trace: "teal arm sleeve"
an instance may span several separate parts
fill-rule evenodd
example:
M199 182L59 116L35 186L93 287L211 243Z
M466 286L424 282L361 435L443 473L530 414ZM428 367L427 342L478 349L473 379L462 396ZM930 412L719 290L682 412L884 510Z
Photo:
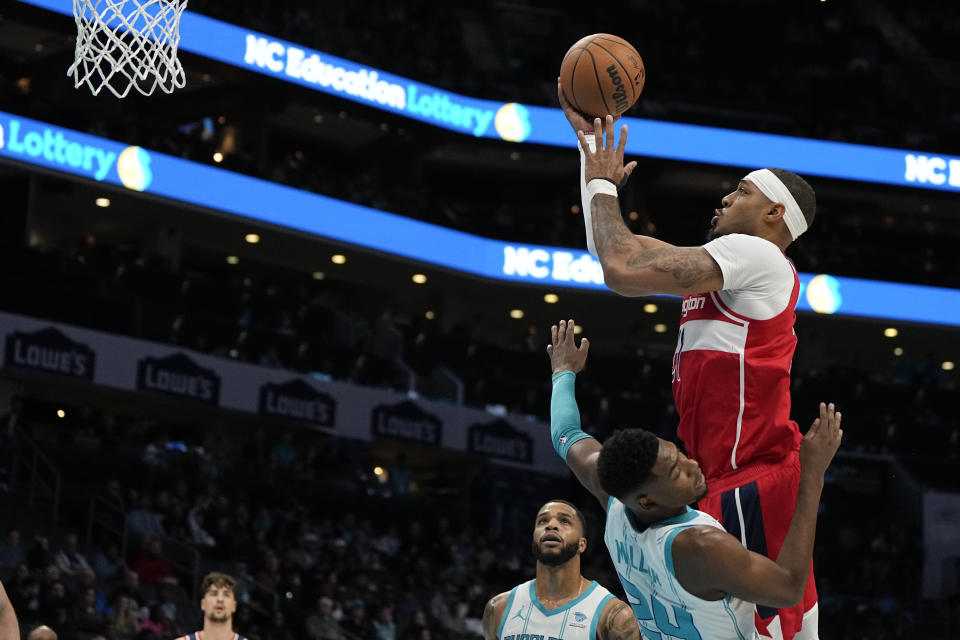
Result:
M553 376L552 381L553 387L551 401L551 437L554 449L560 457L566 461L568 450L575 443L581 440L592 437L581 430L580 412L575 397L575 374L571 371L564 371Z

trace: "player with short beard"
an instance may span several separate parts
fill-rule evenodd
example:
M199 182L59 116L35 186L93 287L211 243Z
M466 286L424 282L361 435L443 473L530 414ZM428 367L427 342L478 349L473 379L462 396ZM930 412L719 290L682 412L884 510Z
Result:
M236 581L229 575L219 572L212 572L204 577L201 587L203 595L200 605L204 615L203 629L179 638L178 640L247 640L232 630L232 618L237 606L235 595L236 589Z
M543 505L537 514L532 543L532 552L537 561L536 578L490 599L483 614L484 640L516 640L521 637L538 638L562 638L566 640L640 640L639 629L631 609L597 583L584 578L580 571L580 556L586 550L585 521L579 509L565 500L553 500Z

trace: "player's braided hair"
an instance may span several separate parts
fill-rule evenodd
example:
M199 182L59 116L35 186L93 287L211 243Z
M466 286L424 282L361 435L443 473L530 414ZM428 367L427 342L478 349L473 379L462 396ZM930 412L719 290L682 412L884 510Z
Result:
M776 175L793 196L801 210L805 218L808 228L812 226L816 210L816 203L815 192L811 185L804 179L796 173L787 170L776 168L771 168L770 171Z
M659 455L659 440L653 433L638 428L617 431L605 441L598 458L598 476L601 486L606 493L618 499L623 499L630 493L650 479L653 467Z

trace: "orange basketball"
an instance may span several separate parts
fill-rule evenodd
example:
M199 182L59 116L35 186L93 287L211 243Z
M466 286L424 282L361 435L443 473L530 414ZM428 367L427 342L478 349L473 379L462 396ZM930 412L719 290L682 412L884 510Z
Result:
M634 47L623 39L613 35L600 33L586 36L573 45L563 58L560 73L561 83L564 94L574 108L591 117L603 117L609 114L617 116L629 109L640 96L645 80L645 69L641 58Z

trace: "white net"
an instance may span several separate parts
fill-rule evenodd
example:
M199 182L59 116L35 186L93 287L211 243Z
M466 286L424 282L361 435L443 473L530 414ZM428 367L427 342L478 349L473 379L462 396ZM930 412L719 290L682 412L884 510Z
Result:
M74 62L66 73L73 76L76 88L86 83L95 96L105 87L121 99L133 88L145 95L150 95L158 88L167 94L185 85L185 75L177 54L180 36L179 27L181 17L188 0L73 0L74 15L78 31Z

